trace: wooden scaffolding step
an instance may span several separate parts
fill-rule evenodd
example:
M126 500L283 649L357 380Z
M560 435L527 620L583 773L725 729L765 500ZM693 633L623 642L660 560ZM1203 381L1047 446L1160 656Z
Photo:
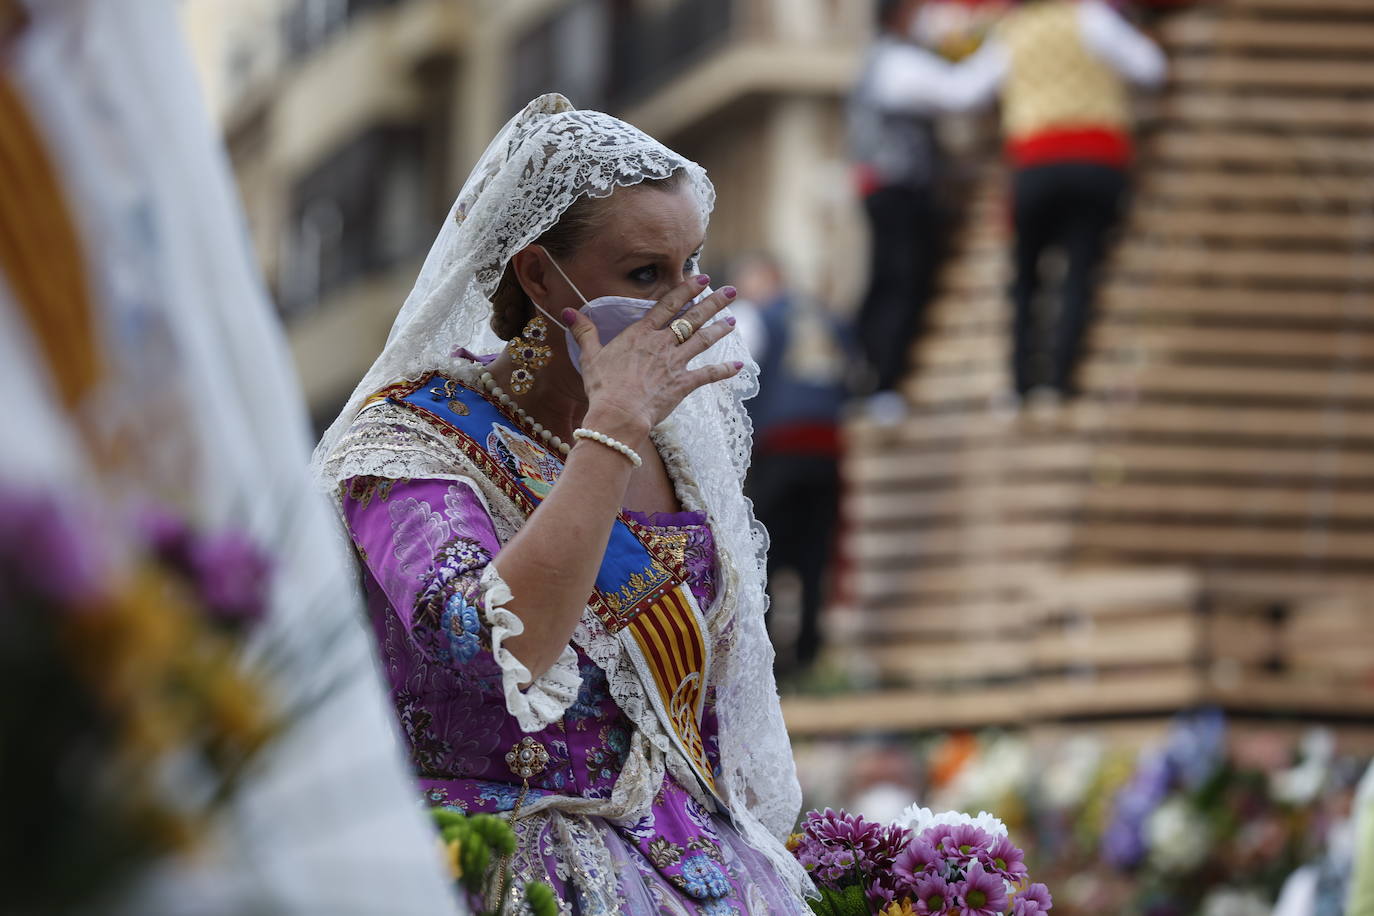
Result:
M1160 38L1173 52L1194 49L1205 52L1265 51L1307 55L1351 55L1356 57L1374 52L1374 22L1316 22L1224 17L1205 10L1166 18L1160 29Z
M1192 88L1241 87L1252 89L1303 90L1311 93L1334 93L1367 92L1374 83L1374 63L1369 60L1293 59L1251 58L1205 56L1201 57L1182 57L1171 62L1170 79L1182 89ZM1374 47L1363 49L1370 54L1374 54Z

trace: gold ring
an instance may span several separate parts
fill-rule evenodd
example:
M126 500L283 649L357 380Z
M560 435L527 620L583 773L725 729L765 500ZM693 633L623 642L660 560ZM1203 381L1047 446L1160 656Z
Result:
M684 318L679 318L672 321L669 325L669 327L677 338L680 344L684 344L691 335L696 331L691 322Z

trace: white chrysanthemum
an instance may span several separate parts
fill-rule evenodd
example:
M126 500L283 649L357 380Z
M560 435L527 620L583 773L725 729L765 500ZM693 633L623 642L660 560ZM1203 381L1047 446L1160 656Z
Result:
M918 833L935 826L970 824L995 837L1009 837L1009 830L1002 821L986 811L980 811L976 817L957 811L949 811L934 813L930 809L913 804L905 809L896 821Z
M1204 899L1201 910L1203 916L1269 916L1273 909L1265 899L1254 892L1229 888L1222 888L1212 892Z
M1024 739L1010 736L1001 736L985 743L976 758L962 769L949 787L937 801L953 808L971 807L980 803L990 803L1011 796L1023 795L1032 779L1034 772L1034 761L1027 743Z
M1185 871L1197 865L1206 855L1211 843L1211 831L1208 822L1183 799L1172 799L1160 805L1146 820L1145 833L1151 862L1162 871L1169 872Z
M1079 736L1066 743L1056 757L1054 765L1048 768L1043 777L1042 786L1046 801L1056 809L1070 809L1077 805L1087 796L1101 767L1104 753L1101 741L1089 736Z

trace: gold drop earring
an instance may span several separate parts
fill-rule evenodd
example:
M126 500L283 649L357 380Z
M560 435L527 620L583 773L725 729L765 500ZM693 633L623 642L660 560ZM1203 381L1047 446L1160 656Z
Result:
M528 322L519 335L511 339L507 345L507 351L516 367L511 374L511 389L514 394L523 395L531 389L535 378L534 370L541 369L548 365L551 354L550 347L546 345L548 326L543 318L537 315Z

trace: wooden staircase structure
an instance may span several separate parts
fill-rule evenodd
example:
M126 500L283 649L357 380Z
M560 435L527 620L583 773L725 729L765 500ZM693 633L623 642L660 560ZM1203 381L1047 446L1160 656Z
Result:
M1098 313L1080 376L1086 393L1049 426L997 416L988 403L1008 387L1006 173L991 166L976 187L966 225L945 268L907 387L913 414L896 430L851 423L846 464L849 590L858 609L835 648L872 681L870 689L835 697L789 697L784 706L794 735L930 728L1155 714L1208 702L1239 712L1374 721L1374 4L1366 0L1218 0L1168 15L1158 25L1171 62L1171 83L1143 121L1133 204L1098 296Z

